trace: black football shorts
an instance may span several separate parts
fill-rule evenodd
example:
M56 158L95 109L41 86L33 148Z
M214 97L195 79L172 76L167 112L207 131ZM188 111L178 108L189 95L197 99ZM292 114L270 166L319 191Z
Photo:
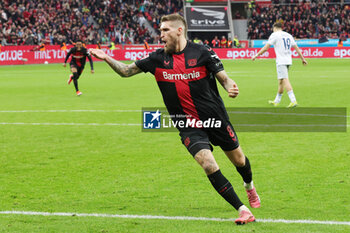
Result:
M213 150L212 144L215 146L220 146L222 150L226 151L230 151L235 149L239 147L239 142L236 134L233 127L229 121L223 122L221 128L217 128L203 129L195 128L180 130L181 141L185 146L192 156L195 156L200 150L205 149Z
M84 67L83 66L79 66L75 63L77 62L71 61L70 64L71 69L72 68L76 68L77 70L78 75L80 76L82 73L84 69Z

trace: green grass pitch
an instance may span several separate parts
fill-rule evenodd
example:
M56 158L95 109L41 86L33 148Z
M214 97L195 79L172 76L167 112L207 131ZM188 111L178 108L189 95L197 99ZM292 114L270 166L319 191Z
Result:
M70 70L59 64L12 66L0 66L0 211L26 211L179 216L222 218L235 218L238 214L212 188L204 173L183 146L177 133L144 133L139 126L115 126L89 125L85 123L141 123L141 112L117 112L113 110L139 110L143 107L164 107L156 82L151 74L140 74L131 78L121 78L104 63L95 63L95 74L91 74L88 64L79 82L83 96L76 97L72 83L69 87L66 83ZM252 210L257 219L315 220L326 221L350 221L350 133L237 133L244 152L251 160L254 181L262 201L262 208ZM258 222L244 226L235 226L233 222L131 219L65 216L32 216L0 214L0 232L350 232L350 226L342 225L268 223ZM305 107L350 107L349 59L309 59L309 65L304 68L299 60L295 60L289 74L299 105ZM237 83L240 89L240 96L233 100L219 87L226 107L269 107L266 102L275 97L277 86L274 60L237 60L223 62L227 72ZM214 154L224 174L231 182L244 203L248 204L241 178L219 148L215 148ZM15 125L6 123L84 123L80 125L39 125L23 124ZM47 110L104 110L98 112L46 111ZM286 107L290 100L285 92L281 105ZM33 110L28 112L12 112L15 110Z

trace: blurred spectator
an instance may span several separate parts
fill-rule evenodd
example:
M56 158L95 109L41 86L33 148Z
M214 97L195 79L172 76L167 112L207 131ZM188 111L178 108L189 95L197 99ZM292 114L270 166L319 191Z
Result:
M268 7L262 6L248 7L251 11L251 17L248 23L248 39L267 39L272 32L272 25L278 21L284 24L284 30L297 38L319 38L323 37L332 38L338 38L344 33L348 39L350 30L350 9L343 1L337 0L326 0L318 1L314 0L300 1L284 0L280 1L276 0Z
M203 44L201 40L197 37L195 37L195 39L193 41L194 43L199 44Z
M240 48L241 46L237 36L236 34L234 37L233 43L233 47Z
M144 42L144 48L146 49L150 49L150 47L147 41L147 40L142 41Z
M232 43L233 43L230 37L229 37L227 41L227 48L232 48Z
M225 36L222 36L222 38L220 42L220 47L222 48L226 48L227 46L227 41Z
M111 42L109 48L111 50L115 50L116 49L115 44L114 42Z
M337 47L338 46L339 47L343 47L343 41L340 39L339 39Z
M4 46L8 45L6 40L3 34L0 32L0 45Z
M241 19L242 17L239 11L237 9L236 12L234 16L234 19Z
M211 43L212 43L212 47L214 48L218 48L220 45L220 41L217 36L215 36Z

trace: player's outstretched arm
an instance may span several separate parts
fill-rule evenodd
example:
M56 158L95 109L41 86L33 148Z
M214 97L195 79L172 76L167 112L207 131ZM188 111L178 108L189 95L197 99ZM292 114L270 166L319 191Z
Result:
M227 71L222 70L216 74L216 77L220 83L228 93L229 97L234 98L238 96L239 92L239 90L237 84L230 78L228 76L226 72Z
M252 61L253 61L258 57L264 53L269 49L271 45L266 43L264 47L255 55L252 57Z
M103 60L117 73L121 76L124 77L129 77L139 73L143 71L137 67L135 63L129 64L125 64L116 60L112 58L106 54L101 50L97 49L90 49L90 53L95 57L99 59Z
M307 65L307 61L306 60L302 54L298 46L295 44L293 47L297 52L302 61L303 65Z

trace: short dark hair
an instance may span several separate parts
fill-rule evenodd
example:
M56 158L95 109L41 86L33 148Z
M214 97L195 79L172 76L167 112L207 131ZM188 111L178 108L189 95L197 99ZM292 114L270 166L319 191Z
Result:
M282 23L281 22L277 22L273 24L273 28L274 27L282 29Z
M185 27L184 30L185 38L187 34L187 24L185 18L180 15L176 13L173 14L165 15L161 17L161 24L162 22L173 21L180 21L184 26Z

